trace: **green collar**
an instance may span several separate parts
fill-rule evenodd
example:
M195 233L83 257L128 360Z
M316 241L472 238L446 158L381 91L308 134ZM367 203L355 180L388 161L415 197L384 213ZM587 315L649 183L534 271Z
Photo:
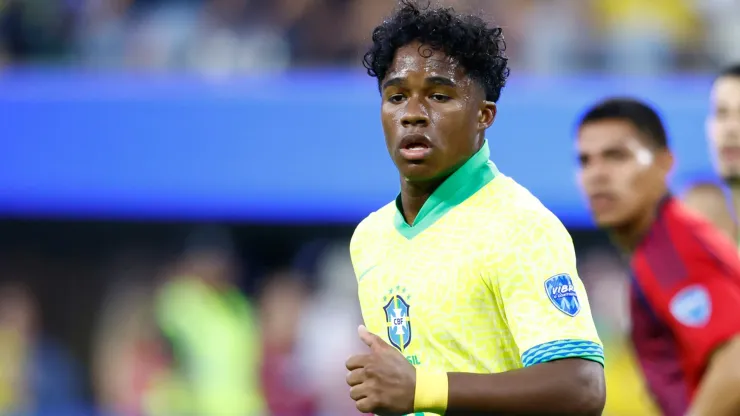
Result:
M484 141L482 148L475 154L437 188L423 205L412 225L407 224L402 214L401 194L396 197L396 211L394 219L394 225L398 232L406 238L411 239L429 227L456 206L460 204L486 185L499 174L498 168L490 160L490 150L487 141Z

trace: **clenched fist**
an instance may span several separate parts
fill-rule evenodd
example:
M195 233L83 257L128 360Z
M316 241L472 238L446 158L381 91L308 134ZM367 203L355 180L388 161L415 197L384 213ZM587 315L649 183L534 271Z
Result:
M357 409L363 413L370 413L383 416L402 415L413 413L416 381L416 370L405 358L401 353L377 336L369 332L364 326L359 326L358 332L361 339L369 348L370 352L366 354L354 355L347 360L346 366L349 371L346 380L350 387L350 396L356 403Z

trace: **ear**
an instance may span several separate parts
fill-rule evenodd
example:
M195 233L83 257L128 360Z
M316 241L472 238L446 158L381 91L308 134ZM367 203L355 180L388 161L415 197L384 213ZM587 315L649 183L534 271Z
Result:
M483 100L481 104L478 115L478 130L482 132L489 128L493 123L495 119L497 112L497 106L495 102Z

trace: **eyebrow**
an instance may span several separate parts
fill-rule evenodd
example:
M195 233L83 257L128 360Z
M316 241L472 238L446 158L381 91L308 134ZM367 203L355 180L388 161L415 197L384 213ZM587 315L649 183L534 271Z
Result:
M441 76L434 76L425 78L425 84L439 85L444 86L452 87L453 88L457 86L455 82L449 78ZM382 84L382 90L392 86L399 86L404 84L406 78L400 77L395 77L388 80Z

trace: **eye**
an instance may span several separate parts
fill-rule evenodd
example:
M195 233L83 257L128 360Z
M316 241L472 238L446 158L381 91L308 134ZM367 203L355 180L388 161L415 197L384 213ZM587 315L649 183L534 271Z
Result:
M612 151L607 151L604 155L606 159L614 161L623 161L628 160L630 155L626 152L618 150L610 150Z
M394 94L388 97L388 101L392 103L400 103L402 100L403 102L404 96L401 94Z
M437 93L431 95L432 100L440 102L445 102L450 100L450 97L443 94Z

